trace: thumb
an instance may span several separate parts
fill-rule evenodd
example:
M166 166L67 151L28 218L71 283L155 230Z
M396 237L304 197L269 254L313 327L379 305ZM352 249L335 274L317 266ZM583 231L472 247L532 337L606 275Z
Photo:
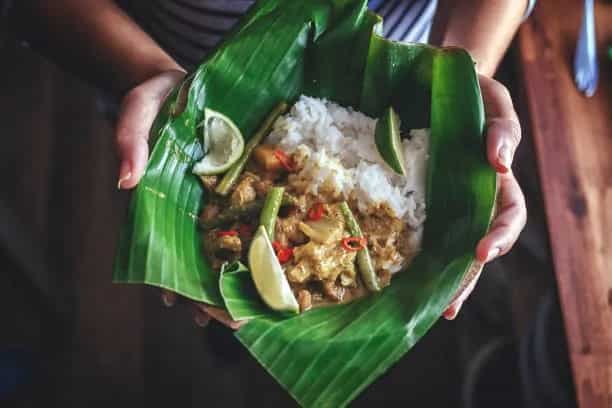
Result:
M123 99L116 128L116 142L120 163L118 189L131 189L137 185L145 170L149 153L148 140L151 127L166 97L171 90L184 76L184 72L178 70L165 72L146 81L128 92Z

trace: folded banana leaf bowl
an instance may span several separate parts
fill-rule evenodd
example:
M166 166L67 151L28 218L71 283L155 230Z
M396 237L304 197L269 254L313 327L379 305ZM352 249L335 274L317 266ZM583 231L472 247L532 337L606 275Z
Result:
M302 406L331 407L345 406L403 355L431 328L448 304L474 260L474 248L489 226L496 193L495 175L484 157L484 110L473 59L463 50L392 42L381 37L382 19L368 11L364 0L262 0L256 3L233 33L169 96L150 132L153 146L147 170L134 194L121 236L113 280L120 283L142 283L165 288L191 299L225 308L236 318L251 319L235 335L251 354ZM207 107L227 115L248 139L272 109L281 101L295 101L300 94L326 98L377 118L390 105L399 113L403 129L431 128L427 184L427 212L422 249L416 260L381 292L348 304L319 308L294 316L280 315L262 306L246 268L228 267L220 274L211 268L202 252L202 239L197 220L206 193L191 169L202 156L201 129L197 129Z

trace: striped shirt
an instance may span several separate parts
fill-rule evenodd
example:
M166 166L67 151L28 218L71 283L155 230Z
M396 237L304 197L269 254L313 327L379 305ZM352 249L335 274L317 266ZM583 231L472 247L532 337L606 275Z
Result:
M188 70L194 68L206 55L231 29L245 12L254 4L256 0L151 0L144 2L121 0L124 5L139 22L169 54ZM434 0L370 0L368 4L369 8L384 18L384 36L397 41L416 42L427 42L438 1ZM530 13L536 0L530 0L526 16Z
M228 32L255 1L251 0L150 0L146 7L135 10L131 3L124 4L131 13L165 50L188 70L194 68L203 58ZM370 0L369 8L384 17L384 35L396 41L426 42L428 37L438 0Z

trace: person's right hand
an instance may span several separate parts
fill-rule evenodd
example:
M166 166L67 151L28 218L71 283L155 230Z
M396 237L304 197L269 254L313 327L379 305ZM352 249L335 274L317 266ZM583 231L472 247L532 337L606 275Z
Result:
M132 89L123 97L115 132L117 150L120 161L118 189L131 189L137 185L145 171L149 153L148 140L151 127L165 99L176 85L178 85L185 76L185 72L177 69L163 72L149 79Z
M145 171L149 153L148 139L151 127L166 98L175 86L186 76L184 71L177 69L163 72L149 79L135 87L126 94L122 101L116 128L116 145L120 161L118 189L132 189L137 185ZM191 302L196 324L203 327L212 318L233 329L238 329L242 322L233 321L226 311L203 303ZM162 301L167 307L175 304L178 296L173 292L162 290Z

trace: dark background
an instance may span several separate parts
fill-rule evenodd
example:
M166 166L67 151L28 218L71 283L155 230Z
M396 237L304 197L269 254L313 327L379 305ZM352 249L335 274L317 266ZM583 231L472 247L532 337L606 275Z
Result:
M116 191L117 161L113 149L113 122L104 112L97 90L62 72L4 31L0 31L0 130L2 137L0 156L0 322L0 406L126 407L151 406L292 406L296 405L235 341L228 330L214 324L203 330L193 324L190 310L183 304L171 309L162 306L157 291L148 287L112 285L110 277L118 231L130 194ZM535 251L523 242L507 257L488 266L476 290L455 322L441 321L403 360L361 395L354 406L380 406L474 407L561 406L572 399L553 276L545 241ZM531 141L527 130L518 158L525 164L519 176L528 194L530 219L524 239L545 236L537 176L531 156ZM529 121L524 113L513 51L509 53L498 76L511 90L524 123ZM534 338L548 346L537 350ZM534 372L555 373L535 378Z

